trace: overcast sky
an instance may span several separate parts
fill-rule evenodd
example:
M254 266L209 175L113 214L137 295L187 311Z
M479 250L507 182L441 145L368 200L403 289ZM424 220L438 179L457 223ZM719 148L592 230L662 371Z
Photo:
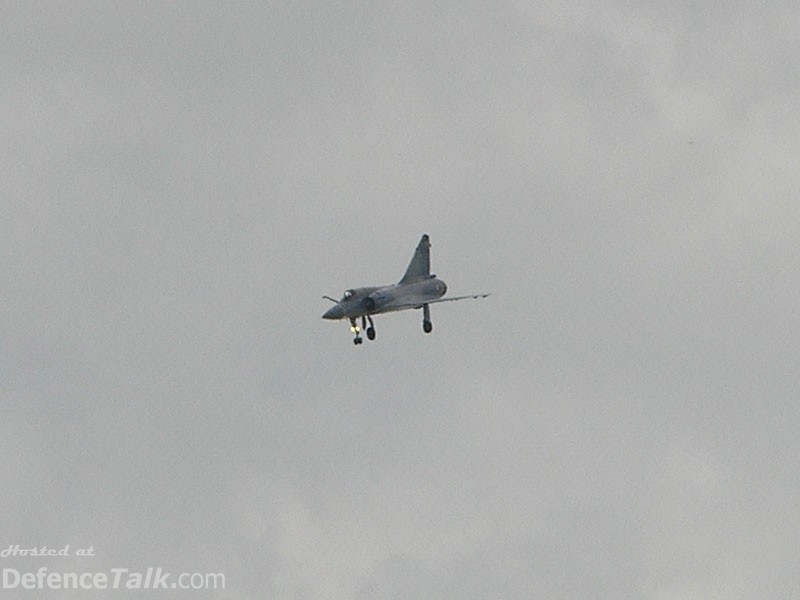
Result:
M95 572L118 568L225 573L227 590L186 592L186 598L373 600L418 598L509 599L773 600L797 594L800 517L800 321L798 317L800 193L800 14L793 2L555 2L164 2L4 2L0 10L0 357L1 545L72 547L70 558L3 558L3 569ZM377 340L355 347L345 323L323 321L324 294L399 280L423 231L431 235L432 269L458 294L493 291L491 298L433 306L434 333L425 336L416 310L376 318ZM105 592L59 592L62 598L107 597ZM90 546L97 556L77 558L73 549Z

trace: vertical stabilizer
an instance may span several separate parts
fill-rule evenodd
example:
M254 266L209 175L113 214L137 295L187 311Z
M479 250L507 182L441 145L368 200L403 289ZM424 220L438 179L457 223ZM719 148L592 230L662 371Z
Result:
M430 274L430 244L428 234L423 234L417 246L413 256L404 276L399 283L402 284L409 283L427 278Z

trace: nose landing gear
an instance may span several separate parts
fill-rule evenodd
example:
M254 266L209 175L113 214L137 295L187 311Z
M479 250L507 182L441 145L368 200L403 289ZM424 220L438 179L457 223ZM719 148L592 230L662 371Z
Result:
M355 335L353 342L355 345L359 345L363 343L363 339L360 335L361 328L356 324L356 318L350 318L351 330Z
M363 339L360 334L360 333L363 328L366 332L367 338L371 341L375 339L376 333L371 316L367 315L361 317L361 326L357 325L356 318L350 318L351 330L355 335L353 342L355 345L359 345L363 343ZM369 326L367 328L367 321L369 322Z

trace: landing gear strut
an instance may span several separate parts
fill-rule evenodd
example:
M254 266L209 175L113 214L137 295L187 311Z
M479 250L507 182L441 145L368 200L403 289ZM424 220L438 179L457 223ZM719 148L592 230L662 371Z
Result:
M370 315L361 316L361 326L357 325L356 317L350 318L351 330L355 335L353 342L355 345L359 345L363 343L363 339L360 334L362 329L366 331L367 338L371 341L375 339L376 335L373 321ZM368 321L369 326L366 325Z
M430 309L428 304L423 304L423 320L422 324L423 326L423 330L426 334L431 332L433 328L432 323L430 319Z
M360 333L361 329L359 327L356 323L356 319L354 318L350 318L351 330L355 335L353 342L356 346L363 343L363 338L361 338Z

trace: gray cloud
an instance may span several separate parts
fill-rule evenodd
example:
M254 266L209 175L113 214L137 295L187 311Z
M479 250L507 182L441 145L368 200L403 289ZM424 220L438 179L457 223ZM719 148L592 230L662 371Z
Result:
M2 28L2 220L2 501L8 512L0 543L96 546L93 559L3 559L4 568L102 571L118 566L226 573L226 592L192 592L194 597L387 598L414 596L480 598L775 598L795 590L799 486L792 470L797 428L797 143L796 21L791 6L623 6L454 3L357 6L176 3L164 7L85 2L67 9L34 2L5 9ZM422 230L432 234L434 269L455 293L495 291L489 300L434 309L435 334L423 337L416 312L380 318L378 341L354 349L345 327L321 321L321 294L399 277Z

